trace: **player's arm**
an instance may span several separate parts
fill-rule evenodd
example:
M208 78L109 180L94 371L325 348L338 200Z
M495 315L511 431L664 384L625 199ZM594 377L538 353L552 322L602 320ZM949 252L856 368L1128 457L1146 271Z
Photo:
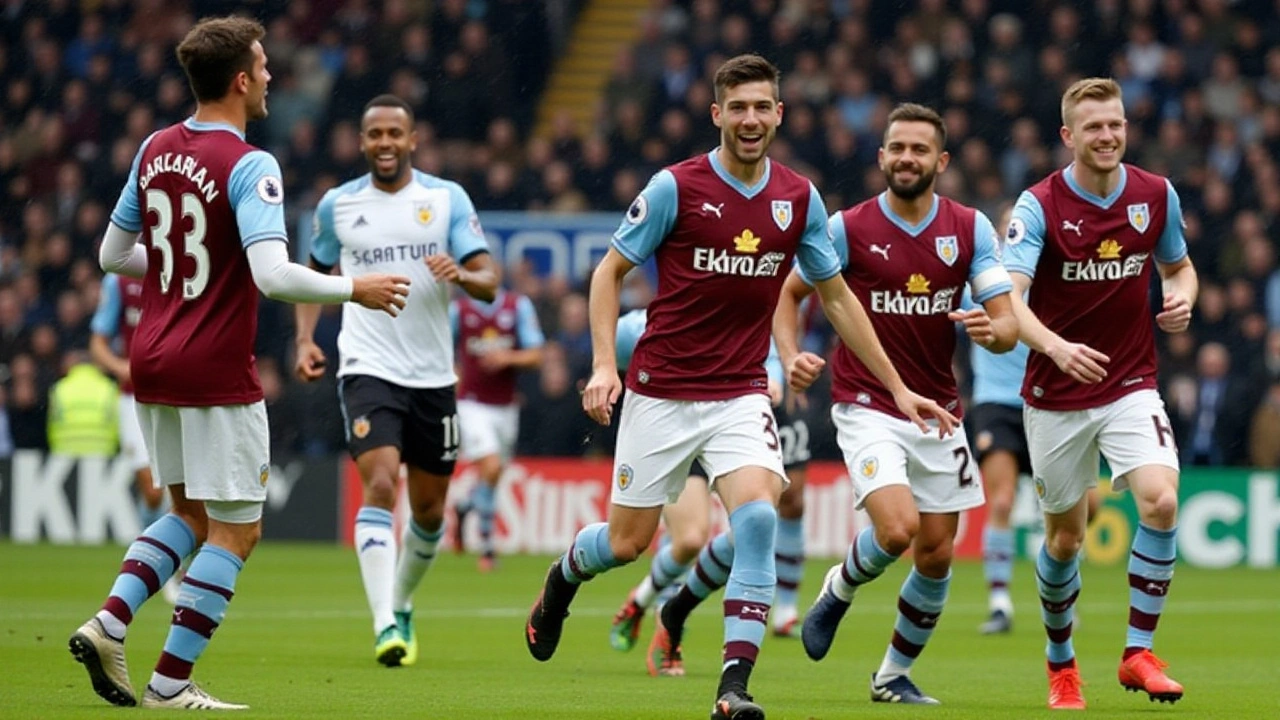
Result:
M1030 289L1044 244L1047 231L1043 210L1038 200L1028 191L1024 191L1017 201L1013 210L1006 238L1005 265L1012 279L1014 290L1010 298L1018 326L1019 339L1031 349L1049 356L1061 370L1079 382L1093 384L1101 381L1107 374L1103 366L1110 358L1085 344L1069 342L1044 325L1023 300Z
M813 288L802 279L798 271L793 270L785 280L774 315L772 328L774 341L785 380L795 392L802 392L815 382L825 365L825 360L816 354L800 351L800 326L799 317L801 301L813 292Z
M992 353L1002 353L1014 349L1018 340L1018 323L1008 296L1013 286L1008 272L1000 261L999 239L989 219L979 211L975 215L975 250L970 269L969 284L973 303L947 315L951 320L962 324L971 340Z
M128 359L117 355L111 347L111 340L117 334L122 306L122 301L118 276L109 274L104 277L101 287L99 303L90 323L91 334L89 349L91 358L123 383L130 379L130 368Z
M589 288L588 307L593 356L592 373L583 393L583 408L591 418L603 425L609 425L613 406L621 392L622 385L616 369L617 359L616 339L617 323L621 305L620 297L623 277L636 266L612 246L592 274Z
M138 174L141 157L154 136L154 132L142 142L132 163L129 175L113 210L99 250L99 263L102 270L141 279L145 274L147 267L147 251L145 245L138 242L144 219L138 196Z
M521 296L517 301L516 316L516 333L519 347L489 354L498 356L493 369L512 368L519 370L538 368L542 363L545 338L540 327L532 302L526 297ZM451 311L457 305L451 304Z
M459 184L449 183L451 213L449 243L450 254L439 254L428 256L424 261L438 281L455 283L470 296L484 302L495 300L499 279L497 268L490 257L487 241L472 201Z
M1168 198L1165 230L1157 244L1155 255L1156 265L1162 279L1162 311L1156 315L1157 325L1166 332L1177 333L1187 330L1191 317L1191 313L1198 296L1198 276L1188 254L1182 231L1183 222L1180 201L1171 184L1166 180Z
M812 204L816 202L820 211L822 206L816 190L812 190L813 197L808 224L797 255L798 269L807 278L815 278L813 285L823 304L824 312L845 344L892 395L899 410L924 432L930 431L924 417L932 417L938 420L940 437L951 434L960 421L934 401L918 395L906 387L880 342L864 308L840 274L840 269L848 264L848 242L842 216L838 213L827 220L819 214L814 216ZM798 305L782 320L795 322L798 315ZM793 339L797 334L793 327L788 334ZM780 317L775 311L775 324Z
M371 309L382 310L394 316L403 308L409 282L408 277L379 274L370 274L355 278L327 275L291 261L288 254L283 207L283 192L279 166L274 157L264 151L253 151L242 157L233 169L228 180L228 195L235 212L242 245L245 250L255 285L269 298L292 303L302 302L332 304L353 301Z
M295 374L306 383L323 377L327 363L324 353L314 341L314 334L321 312L320 303L295 303ZM340 258L340 242L334 230L333 209L337 194L333 189L321 198L313 215L312 252L307 265L310 269L329 276L337 266Z
M583 408L592 419L604 425L609 424L613 407L623 387L617 371L616 333L621 303L620 298L624 276L635 267L644 263L656 250L675 225L678 191L674 176L666 169L654 175L629 207L611 242L611 246L591 276L588 301L593 354L592 373L583 393Z

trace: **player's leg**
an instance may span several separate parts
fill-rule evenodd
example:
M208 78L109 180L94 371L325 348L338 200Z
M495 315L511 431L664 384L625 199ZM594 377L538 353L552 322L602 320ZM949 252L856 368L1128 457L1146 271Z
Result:
M615 615L610 632L611 646L620 651L630 650L638 638L644 615L660 596L688 570L707 541L709 530L710 496L706 479L697 468L690 476L677 501L663 508L663 517L666 529L663 539L651 562L648 574L629 594L623 605Z
M96 693L112 704L131 706L137 703L128 676L123 644L128 626L144 602L157 592L179 567L182 559L204 541L208 531L204 507L200 502L188 500L185 495L180 433L176 409L162 406L139 406L144 415L147 432L144 437L157 461L157 471L162 481L168 483L173 497L171 511L147 526L127 550L120 570L100 610L72 635L68 644L75 659L85 665Z
M784 486L780 456L771 467L755 465L740 467L716 478L714 488L720 496L728 515L734 550L723 602L724 630L723 664L712 717L726 720L737 717L755 717L748 712L760 712L748 692L749 680L765 635L767 619L776 589L775 547L777 528L776 504ZM717 473L717 459L708 463L710 472Z
M530 612L526 625L526 642L531 655L539 661L549 660L555 652L570 605L580 585L599 574L634 561L650 545L659 523L663 505L674 502L683 490L693 458L702 439L689 433L688 428L697 426L692 403L651 398L633 392L627 394L622 402L614 464L612 497L608 522L588 525L580 530L570 547L549 569L541 591Z
M397 666L407 651L407 644L397 631L393 605L397 552L393 521L401 463L401 451L409 409L409 391L372 376L346 376L340 383L340 397L349 451L354 459L362 482L362 504L356 514L353 532L354 547L373 623L375 660L387 666Z
M746 691L767 627L767 620L776 590L775 548L777 533L777 503L786 483L777 424L766 395L751 395L719 403L709 421L714 430L703 449L701 461L713 479L712 489L718 494L726 510L733 539L734 552L723 600L724 630L723 663L712 718L763 717L763 712Z
M261 535L261 520L269 474L269 439L265 404L261 401L248 405L188 408L179 409L187 497L203 500L209 520L208 540L198 551L186 573L162 653L152 675L142 702L144 707L199 709L244 709L248 706L222 702L205 693L191 681L192 669L226 615L227 606L234 596L238 576Z
M401 456L407 467L407 489L410 517L402 531L399 556L396 565L391 604L398 636L404 642L404 652L398 664L414 664L418 656L418 645L412 617L414 592L433 563L444 532L444 515L449 483L455 467L460 435L454 387L429 389L414 389L409 392L409 406L402 438L404 450Z
M822 589L804 619L801 636L807 654L816 661L826 656L841 621L850 606L857 588L875 580L907 549L918 530L918 517L908 481L906 452L889 426L899 421L880 413L840 403L831 410L837 430L837 440L842 450L855 495L855 507L866 509L871 518L871 525L861 530L851 544L843 562L828 569Z
M897 426L900 445L909 448L909 468L914 507L919 511L919 529L913 541L913 568L902 585L897 603L898 613L892 638L879 669L872 677L871 693L873 701L915 704L937 704L937 700L922 692L910 678L910 670L932 636L947 599L960 512L981 506L984 502L983 487L970 456L967 435L962 427L951 437L923 436L906 424Z
M451 531L456 549L461 552L464 547L464 525L466 517L475 511L481 543L480 569L484 571L492 567L493 559L492 533L496 508L496 487L503 469L502 445L499 436L498 417L492 406L468 400L459 400L457 404L458 423L461 436L460 457L471 464L476 474L476 480L467 497L455 505L457 521Z
M1049 682L1049 707L1057 709L1079 709L1085 706L1072 638L1074 610L1081 588L1079 556L1087 525L1089 489L1095 485L1099 460L1096 422L1089 411L1046 411L1028 407L1024 411L1029 451L1034 472L1034 483L1044 513L1045 539L1036 561L1036 578L1043 622L1048 636L1046 651Z
M807 480L807 462L790 464L785 468L790 482L780 499L778 511L779 515L775 554L777 574L777 591L772 617L773 635L781 637L796 637L799 633L798 593L804 570L805 554L803 516L804 512L804 490Z
M1018 460L1014 453L1005 449L993 449L981 455L980 469L987 496L987 516L982 538L983 569L988 588L989 618L979 627L982 634L1007 633L1012 629L1013 605L1009 590L1009 584L1012 578L1015 550L1014 533L1010 521L1018 480Z
M672 598L662 606L646 658L650 675L680 676L684 674L681 644L686 623L693 610L712 594L727 584L734 561L735 552L732 536L729 532L721 532L701 549L691 570Z
M1175 702L1182 697L1183 687L1164 673L1166 664L1152 653L1155 630L1163 612L1174 570L1178 503L1179 467L1169 423L1163 405L1155 391L1142 391L1125 397L1113 404L1099 438L1102 450L1115 474L1113 489L1132 491L1140 522L1135 533L1128 566L1130 611L1125 646L1118 675L1121 685L1132 691L1144 691L1154 700Z

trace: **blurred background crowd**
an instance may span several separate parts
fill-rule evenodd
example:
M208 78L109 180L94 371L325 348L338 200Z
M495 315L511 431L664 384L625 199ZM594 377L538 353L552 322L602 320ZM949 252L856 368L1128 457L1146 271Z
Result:
M897 101L923 102L941 110L949 127L952 162L937 190L1000 219L1020 191L1069 160L1058 137L1060 92L1079 76L1108 74L1122 83L1129 122L1127 159L1171 178L1183 201L1188 245L1203 284L1191 331L1160 338L1162 384L1185 463L1280 466L1280 0L649 0L635 44L620 46L591 123L559 113L540 131L535 123L539 98L587 0L37 0L0 0L0 457L24 447L46 447L47 395L71 351L86 347L101 280L95 251L138 145L152 131L185 118L193 105L172 50L195 18L240 10L264 21L271 74L270 117L250 127L249 140L275 153L283 167L297 258L307 256L311 210L325 190L366 171L357 136L360 108L379 92L395 92L416 108L419 139L415 167L462 183L481 211L622 212L652 172L717 145L718 133L708 118L713 70L724 58L757 51L782 68L785 119L770 155L813 178L832 212L884 189L875 158L886 116ZM543 367L522 380L521 454L574 455L609 452L610 439L581 414L576 385L588 372L590 351L583 278L545 277L522 264L508 268L506 283L533 299L550 344ZM343 435L334 382L305 386L292 380L292 309L263 301L258 356L278 452L320 454L341 451ZM815 457L838 457L825 421L826 393L819 387L809 395ZM327 312L316 337L334 357L339 315ZM817 312L807 342L816 351L828 348L831 335ZM967 360L956 361L967 385Z

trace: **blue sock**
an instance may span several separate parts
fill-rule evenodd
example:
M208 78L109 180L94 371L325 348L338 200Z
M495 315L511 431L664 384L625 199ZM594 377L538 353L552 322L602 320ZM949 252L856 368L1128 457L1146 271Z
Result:
M699 554L692 571L688 576L686 585L692 594L700 600L705 598L723 586L728 580L735 558L735 549L729 533L725 532L713 538Z
M912 665L924 648L932 634L947 599L950 577L950 573L942 579L927 578L913 568L902 586L898 602L898 614L891 643L876 677L877 683L883 685L896 677L908 674Z
M783 606L796 606L798 599L798 588L803 576L804 544L803 520L778 518L775 556L777 579L776 604Z
M205 649L213 633L224 619L228 605L233 596L236 579L243 566L241 558L223 548L206 543L192 562L183 581L183 588L173 614L169 633L149 684L162 696L169 697L177 693L188 683L193 666Z
M1130 603L1129 620L1126 638L1126 651L1151 648L1156 627L1163 610L1174 569L1176 554L1176 529L1161 531L1140 523L1133 542L1128 568L1130 591Z
M1075 603L1082 587L1078 556L1063 563L1049 556L1046 546L1042 546L1036 562L1037 585L1042 607L1042 617L1048 636L1046 653L1051 671L1065 669L1074 665L1075 657L1071 637Z
M724 606L724 626L725 640L723 658L725 668L744 660L754 665L766 631L766 622L776 587L776 575L774 550L777 528L777 510L769 501L760 500L742 504L728 517L734 540L735 553L725 590Z
M480 482L474 487L471 500L472 508L477 512L479 533L481 538L481 550L483 554L490 555L494 552L492 537L496 512L496 488L484 482Z
M983 567L990 594L993 599L998 595L1008 596L1008 587L1012 578L1014 547L1014 531L1010 528L999 529L988 526L983 531Z
M197 538L191 528L177 515L170 513L162 516L144 530L128 549L120 571L98 615L109 635L123 640L124 629L132 620L134 614L147 599L159 590L181 565L182 560L194 550Z
M850 547L840 573L835 575L831 584L832 590L836 597L850 603L857 588L878 578L899 557L889 553L883 549L875 538L873 527L866 527L858 535Z
M613 553L609 541L609 529L607 523L601 522L586 526L579 531L570 549L561 559L561 571L566 581L575 585L588 581L598 574L620 565Z

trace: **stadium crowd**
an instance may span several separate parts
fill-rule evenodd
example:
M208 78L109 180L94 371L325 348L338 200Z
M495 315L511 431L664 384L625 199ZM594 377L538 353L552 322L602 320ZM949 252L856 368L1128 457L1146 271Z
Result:
M281 161L298 256L307 254L311 211L325 190L366 171L357 133L360 107L375 94L390 90L412 104L419 119L415 167L462 183L481 211L622 212L656 169L712 147L719 137L707 117L711 69L737 52L758 51L782 68L786 117L770 155L812 177L833 212L885 188L875 157L887 114L898 101L916 101L938 108L947 120L953 162L937 189L998 219L1020 191L1067 161L1058 136L1060 93L1079 76L1108 74L1121 82L1130 123L1128 160L1171 178L1183 201L1186 239L1203 284L1190 333L1160 338L1162 388L1186 464L1280 466L1280 2L1260 0L958 0L652 0L635 46L620 48L589 133L566 115L556 116L547 138L532 135L536 105L578 3L510 0L190 0L8 1L0 9L0 457L16 448L45 447L47 396L70 351L86 347L100 282L95 250L138 144L152 131L182 118L192 105L171 49L196 17L241 9L265 21L271 73L270 117L250 128L249 140L275 153ZM589 371L590 344L581 278L541 277L528 266L509 267L506 282L533 300L550 343L542 369L524 378L520 453L562 455L607 451L611 439L581 413L576 383ZM285 305L263 302L258 353L276 450L292 453L337 453L344 446L334 382L303 385L292 381L292 313ZM334 357L339 316L325 312L316 339ZM838 457L829 428L813 432L815 457ZM825 427L824 390L811 392L813 421ZM816 321L807 343L821 352L831 333Z

